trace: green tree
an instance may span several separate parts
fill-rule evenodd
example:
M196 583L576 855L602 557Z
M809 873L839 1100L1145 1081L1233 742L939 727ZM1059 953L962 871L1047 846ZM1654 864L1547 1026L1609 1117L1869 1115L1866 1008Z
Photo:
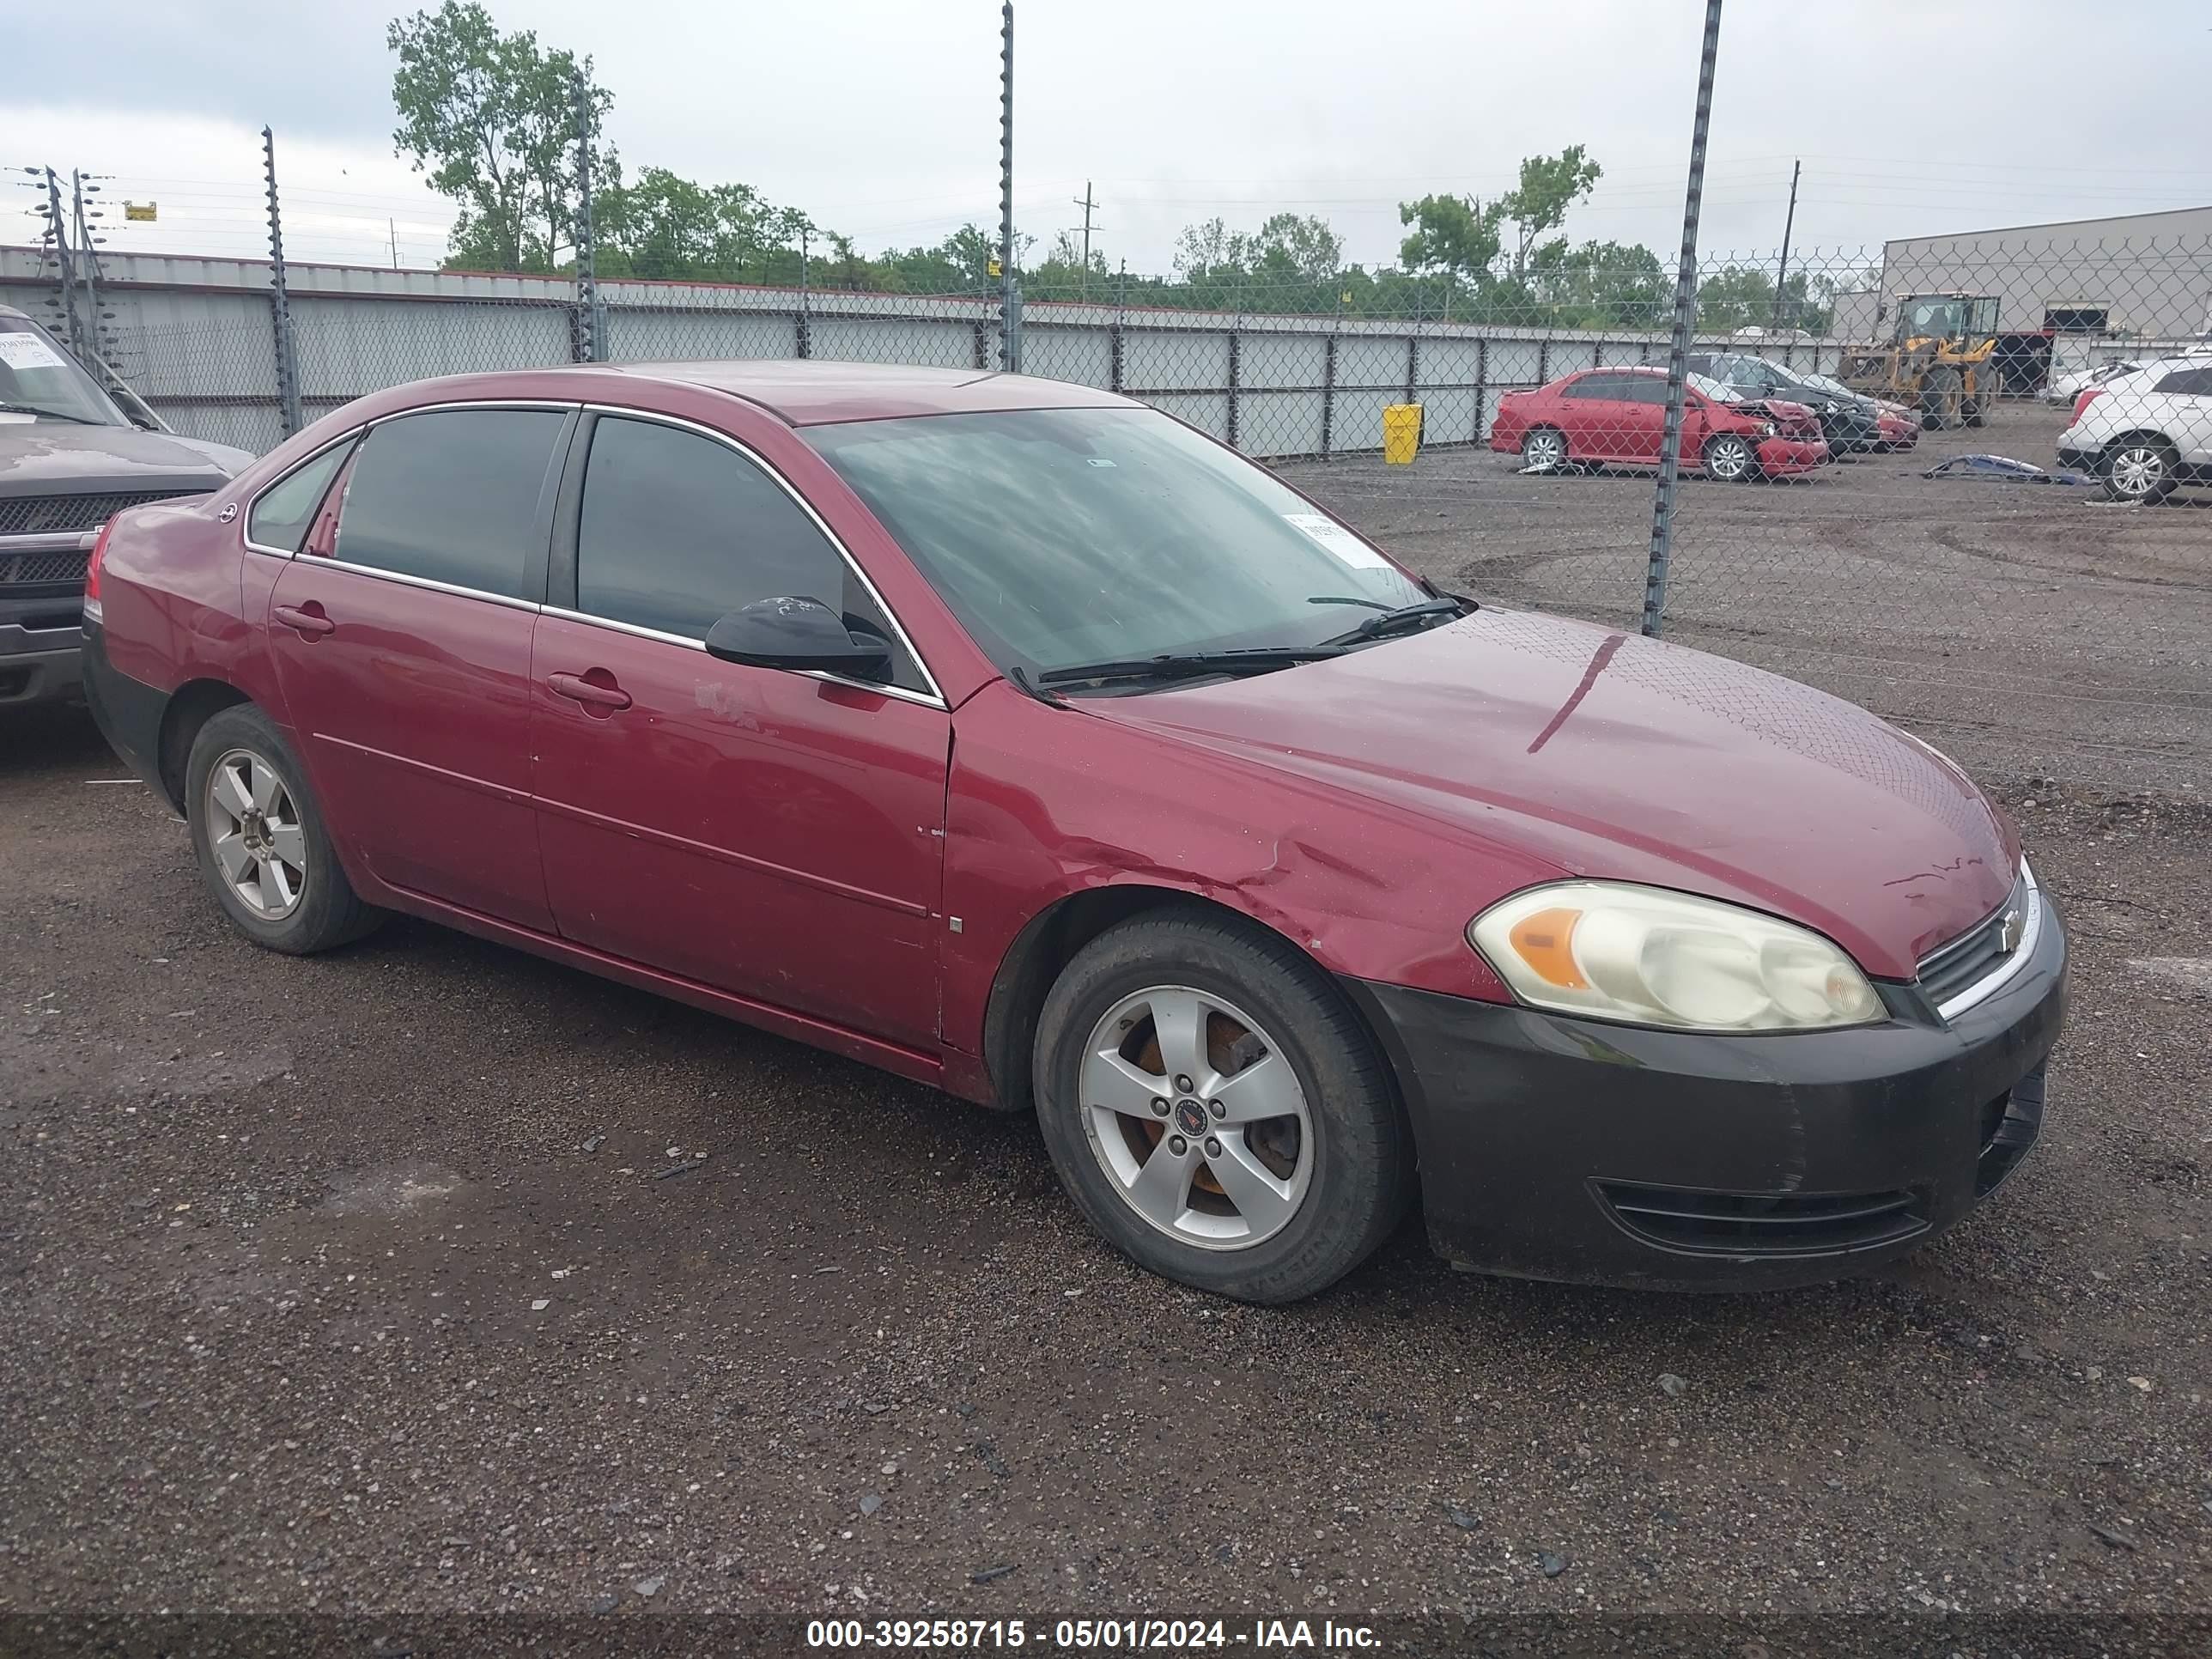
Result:
M408 156L434 189L458 204L447 264L504 270L553 270L573 246L576 191L574 147L575 88L581 82L596 120L612 105L611 94L591 82L591 65L566 51L543 52L529 30L501 35L487 10L474 0L444 0L439 9L391 22L386 42L399 59L393 82L396 153ZM620 177L612 151L595 152L594 168L611 183Z
M1515 241L1510 269L1515 281L1524 281L1540 237L1561 226L1572 204L1587 198L1603 173L1600 164L1588 157L1583 145L1566 146L1557 156L1528 156L1521 162L1518 185L1493 204L1494 210L1515 227Z
M1267 278L1321 286L1331 283L1342 270L1343 240L1322 217L1282 212L1268 217L1249 244L1256 274Z
M1534 300L1549 312L1553 326L1644 328L1665 327L1671 307L1671 284L1658 255L1642 245L1590 242L1571 247L1562 238L1534 251L1528 281Z
M1486 275L1499 250L1497 204L1486 208L1473 198L1431 194L1415 202L1401 204L1401 223L1416 227L1401 244L1401 262L1408 272L1438 272L1445 279L1444 313L1449 316L1452 294L1462 281L1477 280Z

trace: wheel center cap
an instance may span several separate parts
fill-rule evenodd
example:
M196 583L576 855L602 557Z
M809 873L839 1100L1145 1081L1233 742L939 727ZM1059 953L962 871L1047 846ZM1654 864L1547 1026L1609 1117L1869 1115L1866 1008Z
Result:
M1200 1102L1193 1098L1185 1098L1176 1102L1173 1111L1177 1128L1187 1136L1198 1136L1204 1133L1207 1125L1206 1109Z

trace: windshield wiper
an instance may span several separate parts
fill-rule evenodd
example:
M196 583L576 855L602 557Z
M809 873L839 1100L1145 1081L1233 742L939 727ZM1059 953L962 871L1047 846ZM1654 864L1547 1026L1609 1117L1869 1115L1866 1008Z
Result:
M1218 652L1163 654L1148 659L1115 660L1047 670L1036 676L1038 685L1154 679L1171 680L1223 674L1251 674L1333 658L1341 654L1340 648L1325 643L1320 646L1300 647L1261 647Z
M1458 596L1445 595L1380 611L1343 633L1321 641L1316 649L1340 648L1426 626L1432 619L1462 617L1477 608L1475 601Z
M10 402L0 401L0 412L29 415L67 421L77 423L100 425L105 422L62 410L35 405Z

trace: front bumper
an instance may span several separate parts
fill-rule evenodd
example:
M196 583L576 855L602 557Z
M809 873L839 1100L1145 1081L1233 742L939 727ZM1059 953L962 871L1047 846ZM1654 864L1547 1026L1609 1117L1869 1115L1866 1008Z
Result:
M1777 436L1761 441L1756 448L1761 471L1770 477L1802 473L1814 470L1829 460L1829 448L1825 441L1794 439Z
M12 623L0 623L0 708L9 708L76 697L79 694L82 636L78 628L28 628Z
M1942 1024L1916 994L1893 988L1889 1020L1850 1030L1723 1036L1616 1025L1363 981L1349 984L1394 1061L1414 1129L1431 1243L1455 1267L1540 1279L1681 1290L1772 1289L1830 1279L1897 1258L1952 1224L2010 1175L2041 1127L2045 1063L2064 1019L2067 945L2046 895L2044 921L2024 965L1988 999Z

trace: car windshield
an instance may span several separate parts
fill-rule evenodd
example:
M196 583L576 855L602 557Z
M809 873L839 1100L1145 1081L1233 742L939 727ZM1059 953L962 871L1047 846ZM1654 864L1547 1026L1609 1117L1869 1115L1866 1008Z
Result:
M105 425L128 425L121 414L81 367L28 319L0 316L0 423L43 420Z
M813 426L804 433L922 569L980 645L1002 665L1036 675L1094 662L1270 647L1310 647L1341 634L1363 614L1419 603L1431 595L1367 544L1261 469L1154 410L1092 408L933 416Z
M1855 396L1840 382L1830 377L1816 374L1807 374L1802 376L1804 384L1816 389L1833 395Z
M1711 401L1729 404L1744 401L1731 386L1702 374L1692 373L1687 375L1687 385Z

